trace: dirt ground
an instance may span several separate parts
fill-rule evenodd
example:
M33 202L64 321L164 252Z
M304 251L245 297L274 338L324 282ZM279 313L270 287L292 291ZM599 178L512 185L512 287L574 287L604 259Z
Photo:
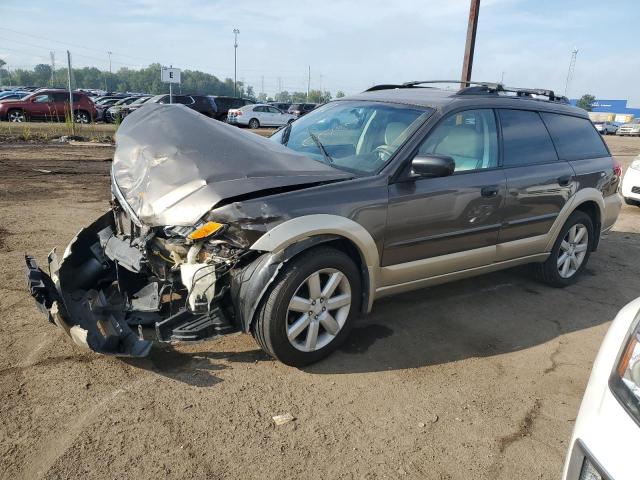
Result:
M327 360L300 371L265 357L249 335L237 335L192 345L156 348L149 359L134 361L102 357L74 346L62 332L44 320L24 288L23 253L34 253L42 264L53 245L63 249L76 232L108 207L111 147L24 145L0 144L0 471L2 479L136 479L147 478L234 479L301 478L308 479L413 478L436 479L559 479L574 421L595 354L612 318L622 306L640 294L640 208L625 206L613 232L604 239L578 284L560 291L538 283L525 267L401 295L377 302L371 315L361 318L346 345ZM640 152L640 139L606 137L612 149L625 166ZM274 427L272 415L291 413L296 420Z

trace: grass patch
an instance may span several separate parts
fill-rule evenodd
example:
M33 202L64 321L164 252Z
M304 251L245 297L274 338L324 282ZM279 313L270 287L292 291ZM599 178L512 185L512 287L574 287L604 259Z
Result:
M30 143L49 142L62 136L68 136L72 135L71 124L67 122L28 122L22 123L0 122L0 141L5 142L26 142ZM113 142L117 126L110 124L103 124L91 123L89 124L75 124L75 135L84 138L88 141L94 142L107 143Z

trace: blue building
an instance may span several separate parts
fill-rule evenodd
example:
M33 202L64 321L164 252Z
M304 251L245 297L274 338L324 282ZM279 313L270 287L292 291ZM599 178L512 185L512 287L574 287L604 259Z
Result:
M627 121L631 119L640 117L640 108L627 107L628 100L620 99L611 100L607 99L597 99L591 104L593 113L612 114L614 118L609 119L615 121ZM570 103L576 106L578 99L571 99Z

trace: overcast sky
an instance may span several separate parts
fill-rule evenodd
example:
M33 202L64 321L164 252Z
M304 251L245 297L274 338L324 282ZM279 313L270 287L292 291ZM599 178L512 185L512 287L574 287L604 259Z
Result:
M0 0L0 55L12 70L49 62L49 50L55 51L57 64L63 63L66 48L72 51L75 66L91 65L108 70L108 50L112 51L113 68L145 66L152 62L209 72L221 78L233 77L233 28L239 28L238 77L260 91L263 80L266 93L274 94L280 86L288 91L306 90L308 64L311 68L311 87L355 93L375 83L389 83L420 79L457 79L460 75L470 0L337 1L203 0L122 0L100 1ZM597 1L585 0L482 0L479 20L473 76L475 80L498 81L504 73L505 84L521 87L550 88L563 93L572 49L579 49L575 70L568 93L573 98L588 92L605 99L629 99L632 106L640 106L640 60L638 37L640 0Z

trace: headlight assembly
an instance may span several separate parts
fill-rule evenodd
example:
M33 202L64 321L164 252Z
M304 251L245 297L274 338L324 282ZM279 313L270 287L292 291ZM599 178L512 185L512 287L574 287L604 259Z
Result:
M609 385L613 394L635 421L640 425L640 327L639 323L640 317L640 311L636 316L632 328L621 353L616 366L611 375Z
M637 170L640 170L640 158L638 158L631 163L630 168Z

